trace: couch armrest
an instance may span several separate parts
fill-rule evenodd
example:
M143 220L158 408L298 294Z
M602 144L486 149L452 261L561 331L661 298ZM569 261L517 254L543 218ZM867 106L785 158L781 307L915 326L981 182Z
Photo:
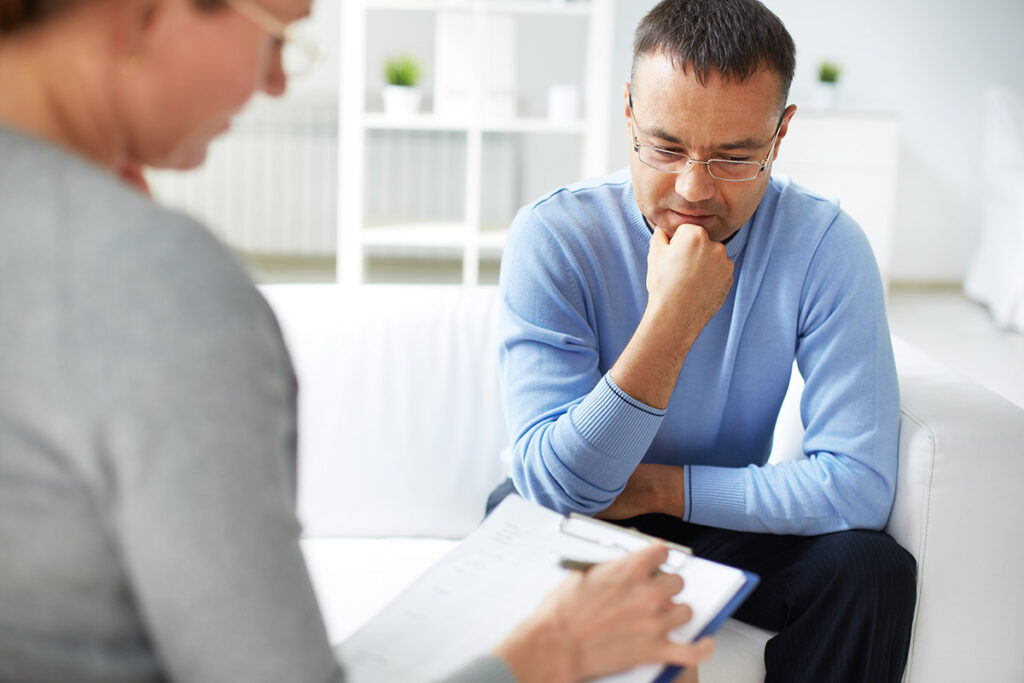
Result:
M915 683L951 681L1024 681L1024 656L1019 647L1024 638L1024 588L1020 569L1024 556L1020 526L1024 471L1024 410L979 385L940 366L898 339L895 345L901 392L901 419L899 475L895 503L886 531L917 558L919 596L910 656L905 681Z

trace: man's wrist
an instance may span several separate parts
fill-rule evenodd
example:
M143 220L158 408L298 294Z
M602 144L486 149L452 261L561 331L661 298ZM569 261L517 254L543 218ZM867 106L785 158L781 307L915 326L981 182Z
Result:
M682 519L685 511L685 471L683 467L674 467L667 478L663 503L663 513L677 518Z
M636 329L646 340L648 345L659 349L681 363L689 349L701 333L702 328L693 324L685 310L676 302L661 304L649 302Z
M664 324L650 308L644 314L630 341L610 370L610 376L619 387L633 398L657 409L666 409L688 352L694 338Z

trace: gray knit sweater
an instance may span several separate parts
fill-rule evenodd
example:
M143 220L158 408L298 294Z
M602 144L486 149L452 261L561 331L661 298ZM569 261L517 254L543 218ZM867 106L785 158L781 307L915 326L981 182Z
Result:
M294 513L296 412L296 382L273 315L240 267L201 225L160 208L99 169L55 147L0 127L0 592L0 681L57 681L324 682L341 679L299 549L299 527ZM475 663L486 680L511 680L506 669L493 659Z

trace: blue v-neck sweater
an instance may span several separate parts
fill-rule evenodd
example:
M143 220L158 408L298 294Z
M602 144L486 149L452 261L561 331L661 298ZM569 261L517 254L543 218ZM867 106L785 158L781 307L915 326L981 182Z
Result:
M852 528L882 528L889 514L895 489L899 416L898 387L880 277L869 243L857 224L834 204L780 178L773 178L754 215L726 245L734 266L734 283L726 301L690 349L667 410L658 410L626 395L607 374L634 333L648 302L645 285L650 232L634 198L628 170L611 176L561 189L520 210L510 230L501 267L502 318L501 383L513 447L513 479L520 493L555 510L595 514L616 499L639 462L679 465L685 468L685 521L716 527L773 533L816 534ZM794 357L806 384L801 401L805 459L768 466L775 422L790 379Z

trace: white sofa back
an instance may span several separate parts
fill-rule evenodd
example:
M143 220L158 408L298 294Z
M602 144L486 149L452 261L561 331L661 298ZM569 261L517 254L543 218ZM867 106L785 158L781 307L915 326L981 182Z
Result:
M278 317L299 381L299 514L307 536L427 537L460 538L481 521L487 495L506 475L498 455L509 443L497 383L497 288L374 285L352 288L329 285L269 285L261 288Z

